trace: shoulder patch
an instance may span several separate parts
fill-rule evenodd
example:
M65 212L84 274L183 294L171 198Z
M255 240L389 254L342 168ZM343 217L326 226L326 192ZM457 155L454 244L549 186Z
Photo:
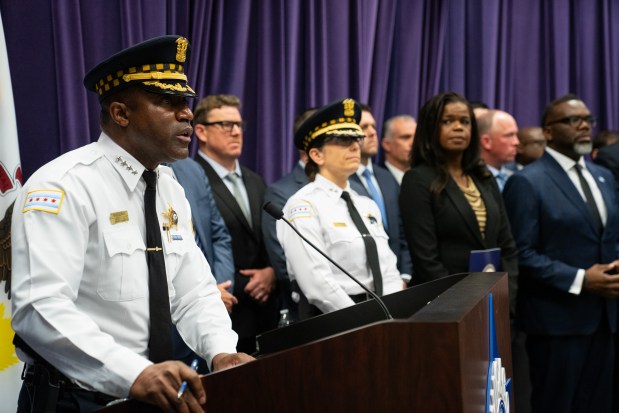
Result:
M48 190L43 189L37 190L29 191L26 197L22 213L35 210L56 214L60 213L60 208L65 196L64 192L60 190Z
M289 220L292 221L298 218L308 218L313 216L312 211L309 205L305 204L299 204L301 205L296 205L291 207L290 209Z

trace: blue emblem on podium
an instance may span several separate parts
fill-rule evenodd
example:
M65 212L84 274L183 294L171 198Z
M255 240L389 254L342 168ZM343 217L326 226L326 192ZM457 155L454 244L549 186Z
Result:
M511 378L506 378L505 368L502 365L497 343L496 332L494 317L494 312L493 297L491 293L488 295L489 303L489 361L487 381L486 406L486 413L509 413L509 395L511 391Z

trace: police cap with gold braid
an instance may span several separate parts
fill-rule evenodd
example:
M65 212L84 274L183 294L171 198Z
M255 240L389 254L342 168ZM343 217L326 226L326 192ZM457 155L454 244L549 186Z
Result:
M196 97L196 93L187 83L187 77L184 72L185 67L188 62L190 46L186 38L176 35L167 35L148 40L118 52L89 71L84 78L84 85L88 90L98 93L100 102L115 92L136 84L153 93L181 95L188 97Z
M336 135L365 136L359 124L362 110L358 102L352 99L336 100L328 104L319 109L302 124L295 134L294 141L295 145L298 149L308 151L314 147L320 146L322 142L326 137Z

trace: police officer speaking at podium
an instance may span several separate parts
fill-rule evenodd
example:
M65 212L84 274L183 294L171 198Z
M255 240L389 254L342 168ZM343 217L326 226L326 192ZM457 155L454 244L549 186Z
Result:
M13 325L19 356L27 363L17 411L88 412L104 406L113 399L129 397L153 404L168 412L201 412L206 395L197 374L188 366L172 359L171 328L173 323L189 346L217 370L252 360L247 354L235 353L237 339L206 259L194 241L190 209L181 187L174 180L168 167L159 164L187 157L193 115L186 100L195 96L184 72L189 57L189 42L179 35L155 38L121 51L93 68L84 78L86 88L98 94L101 107L100 123L102 131L98 141L70 152L45 165L30 178L16 201L12 224L13 285ZM181 398L177 394L183 380L189 384Z

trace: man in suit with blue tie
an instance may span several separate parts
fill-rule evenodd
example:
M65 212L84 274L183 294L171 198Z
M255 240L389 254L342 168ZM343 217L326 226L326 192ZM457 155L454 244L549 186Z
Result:
M518 135L518 127L516 121L509 113L499 110L489 110L478 117L478 127L481 151L481 156L487 167L495 178L500 191L502 192L505 186L507 180L513 172L505 166L514 162L519 142Z
M610 412L613 378L613 337L617 324L617 307L616 298L619 294L619 276L614 274L619 266L616 246L619 239L619 211L612 173L585 161L582 155L591 152L591 133L596 121L582 100L574 95L566 95L549 104L544 113L542 123L548 146L542 158L509 178L504 191L505 204L519 252L519 283L516 322L526 332L532 383L532 411L591 412Z
M373 163L371 159L378 151L378 137L375 120L368 105L361 104L362 114L360 126L365 133L365 137L361 146L361 161L358 171L349 178L351 188L360 195L366 196L374 200L378 206L381 213L384 226L389 238L389 246L398 259L397 265L403 279L409 284L413 271L412 262L402 226L399 207L399 195L400 187L397 181L389 171Z
M208 261L227 310L231 314L233 306L239 301L232 295L234 278L234 265L232 250L231 238L223 219L216 206L208 179L200 165L190 157L170 164L176 178L183 188L187 199L191 207L192 221L197 243ZM186 344L176 329L174 329L173 336L174 358L190 364L197 356ZM206 362L199 358L198 372L204 374L209 372Z

